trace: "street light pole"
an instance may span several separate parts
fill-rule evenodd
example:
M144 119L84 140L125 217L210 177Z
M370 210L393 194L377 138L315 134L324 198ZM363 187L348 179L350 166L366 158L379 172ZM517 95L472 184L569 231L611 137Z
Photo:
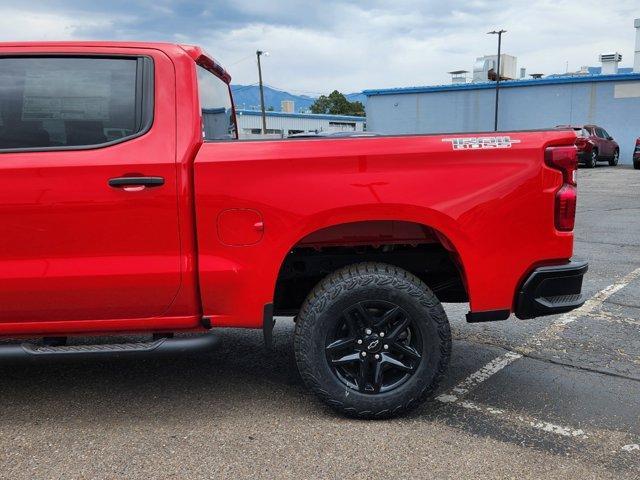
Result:
M498 35L498 44L497 67L497 71L495 95L495 102L494 131L498 131L498 122L499 100L500 71L501 53L501 38L503 33L506 33L506 30L500 29L502 30L489 32L487 34Z
M259 85L261 105L262 127L262 134L265 135L267 131L266 124L266 116L264 98L263 84L261 66L261 56L268 53L260 50L256 51L257 58L259 78Z

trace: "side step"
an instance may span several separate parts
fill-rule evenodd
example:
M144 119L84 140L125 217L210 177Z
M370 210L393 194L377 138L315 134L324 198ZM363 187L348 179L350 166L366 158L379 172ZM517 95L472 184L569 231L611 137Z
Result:
M218 344L219 338L212 334L203 334L196 336L169 338L161 338L153 341L112 344L56 346L43 346L26 343L0 345L0 361L25 360L29 361L63 359L90 359L110 357L114 358L138 356L154 356L173 355L211 350Z

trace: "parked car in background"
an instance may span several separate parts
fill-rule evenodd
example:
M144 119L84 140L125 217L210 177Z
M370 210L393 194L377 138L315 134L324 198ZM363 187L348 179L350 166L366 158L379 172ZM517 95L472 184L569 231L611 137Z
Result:
M615 166L618 164L620 148L618 144L608 132L601 127L594 125L585 125L575 126L559 125L558 128L565 128L570 127L575 130L578 136L576 143L578 150L578 161L584 164L587 168L591 168L595 167L598 161L608 161L610 166Z
M639 137L636 141L635 148L633 156L633 165L635 169L640 169L640 139Z

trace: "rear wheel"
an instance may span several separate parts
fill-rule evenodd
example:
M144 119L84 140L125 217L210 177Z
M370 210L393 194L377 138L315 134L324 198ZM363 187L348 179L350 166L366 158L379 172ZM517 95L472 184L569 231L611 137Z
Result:
M363 263L349 266L337 271L322 281L306 299L299 315L295 333L295 353L299 371L306 385L330 406L349 415L363 417L388 417L408 410L416 406L435 390L448 365L451 349L451 333L446 315L439 301L423 282L408 272L393 266L379 263Z
M634 160L633 167L634 165L634 169L640 169L640 160Z
M585 163L586 168L593 168L595 167L598 160L598 152L596 148L592 149L590 154Z
M616 166L618 165L619 157L619 151L620 150L616 149L613 156L609 161L609 165L612 166Z

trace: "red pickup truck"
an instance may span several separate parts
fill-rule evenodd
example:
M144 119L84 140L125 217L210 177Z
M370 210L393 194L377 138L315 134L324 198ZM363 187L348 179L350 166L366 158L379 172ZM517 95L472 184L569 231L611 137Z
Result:
M303 381L326 402L344 413L366 417L395 415L414 406L434 391L448 364L452 337L442 302L470 302L469 322L504 320L512 314L522 319L568 311L582 304L581 285L588 264L571 260L576 199L576 134L572 129L476 134L387 136L238 141L229 74L200 48L170 43L0 43L0 338L0 360L44 360L184 352L213 347L215 329L224 327L261 328L269 344L275 316L295 316L294 351ZM110 337L116 334L149 334L149 341L113 344L101 338L92 346L73 337Z

